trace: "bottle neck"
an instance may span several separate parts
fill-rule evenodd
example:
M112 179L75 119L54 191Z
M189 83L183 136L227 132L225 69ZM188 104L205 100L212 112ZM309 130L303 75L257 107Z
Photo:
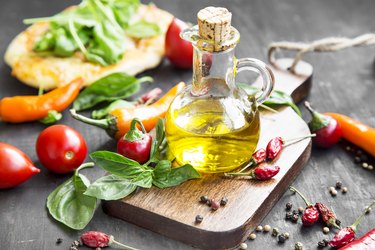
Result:
M208 94L211 88L210 84L212 81L212 79L225 82L227 86L231 90L235 88L235 83L234 79L235 75L235 63L234 48L230 48L224 51L218 52L211 52L202 50L197 47L198 46L194 46L193 66L192 95L199 96Z

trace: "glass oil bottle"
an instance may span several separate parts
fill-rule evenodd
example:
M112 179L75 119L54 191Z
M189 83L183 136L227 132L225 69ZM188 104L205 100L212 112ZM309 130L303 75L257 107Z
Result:
M179 164L190 164L201 173L217 173L230 171L247 163L256 148L260 134L260 122L258 105L268 97L273 88L273 74L262 61L249 58L235 59L235 47L239 40L240 34L231 24L231 13L225 8L208 7L198 12L198 25L186 30L181 33L182 38L192 42L194 50L192 84L187 86L174 100L170 106L166 116L166 136L171 153ZM251 70L259 73L263 80L263 92L258 96L249 96L235 84L235 74L243 70Z

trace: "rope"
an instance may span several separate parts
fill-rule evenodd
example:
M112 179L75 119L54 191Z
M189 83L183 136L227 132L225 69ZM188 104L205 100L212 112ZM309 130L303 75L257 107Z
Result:
M364 46L375 44L375 34L369 33L353 38L353 39L342 37L344 38L336 37L331 37L318 40L308 43L289 42L285 41L271 43L268 50L268 59L271 64L275 66L274 52L281 49L286 50L297 51L293 63L290 68L291 73L295 73L295 68L298 63L302 58L303 55L308 52L329 52L336 51L351 47Z

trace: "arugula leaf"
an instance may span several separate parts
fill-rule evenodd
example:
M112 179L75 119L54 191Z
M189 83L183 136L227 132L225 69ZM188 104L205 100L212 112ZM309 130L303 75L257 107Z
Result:
M84 194L90 196L95 197L99 199L106 200L117 200L125 197L132 193L137 187L132 181L113 175L109 175L100 178L90 185Z
M143 77L138 79L125 73L117 72L108 75L96 81L86 88L80 93L76 99L73 104L73 108L78 111L84 110L92 107L102 102L107 101L112 101L120 99L126 98L136 93L140 90L140 84L147 81L151 81L153 79L149 77Z
M117 100L111 103L107 106L103 108L98 110L94 110L91 115L93 119L99 119L103 118L109 114L112 111L116 109L121 108L134 107L134 103L123 100Z
M112 174L122 178L133 179L137 177L144 172L144 168L137 162L127 158L119 154L113 152L107 151L97 151L90 154L91 159L100 167Z
M289 106L300 116L302 115L301 112L298 107L294 102L290 95L289 95L282 91L278 90L273 90L270 96L267 100L263 102L263 105L269 106L273 106L284 105ZM242 83L238 83L238 86L244 90L249 95L254 95L260 91L261 91L261 89L247 84Z
M93 216L96 208L97 202L96 198L84 195L85 192L90 184L90 181L78 171L86 167L92 167L94 163L86 163L76 170L73 176L68 180L54 190L47 198L47 208L52 217L71 228L77 230L81 230L89 223Z
M142 20L138 22L130 25L126 30L126 34L131 37L138 38L138 39L143 38L152 37L160 34L161 32L160 28L157 24L148 22L144 20Z
M55 110L51 110L47 113L49 114L44 118L39 120L39 122L40 122L47 125L52 124L58 121L62 118L62 114L58 112Z

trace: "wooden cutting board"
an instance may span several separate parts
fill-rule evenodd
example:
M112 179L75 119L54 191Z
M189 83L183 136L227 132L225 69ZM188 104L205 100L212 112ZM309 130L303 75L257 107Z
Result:
M218 175L204 175L201 179L188 181L177 187L165 189L152 188L148 189L140 189L132 195L121 200L103 202L103 209L108 214L169 237L203 249L223 249L234 248L244 241L255 227L260 223L296 177L310 157L311 147L311 140L305 140L287 147L274 164L280 166L280 172L275 178L263 182L241 179L228 179ZM261 134L258 147L265 147L268 141L275 136L280 136L286 139L293 138L309 134L309 130L305 122L290 108L280 108L278 113L262 112L261 119ZM301 61L296 69L297 75L293 75L285 69L291 64L291 59L282 59L277 62L278 68L272 67L276 78L275 89L283 90L292 96L297 103L307 96L311 86L312 74L312 66ZM228 198L228 202L226 206L220 208L216 211L211 211L210 207L199 202L199 198L203 195L219 200L224 196ZM195 225L195 217L199 214L204 217L203 222Z

